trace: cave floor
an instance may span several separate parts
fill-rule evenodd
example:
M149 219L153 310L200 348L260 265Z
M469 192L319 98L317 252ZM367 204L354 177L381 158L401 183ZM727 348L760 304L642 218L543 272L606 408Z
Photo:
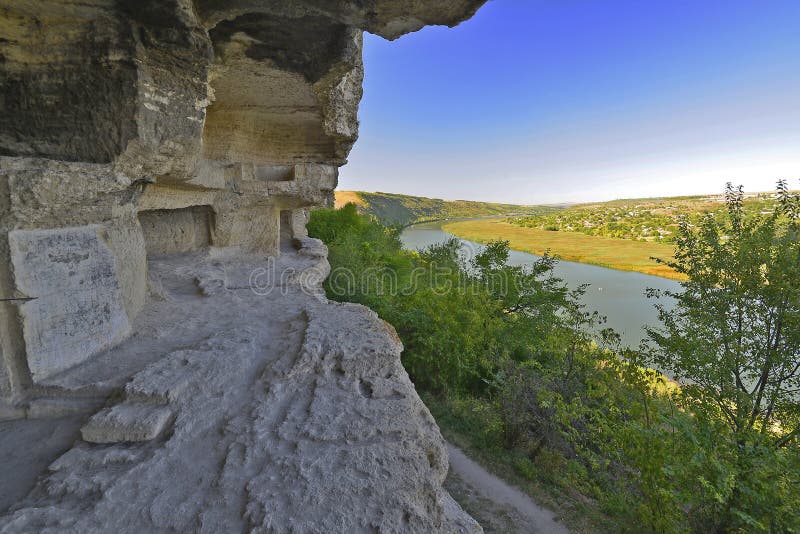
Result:
M0 515L17 501L24 497L34 486L39 475L45 471L50 463L69 449L80 436L80 428L86 420L87 416L72 416L55 419L24 419L0 422L0 463L3 475L0 484Z
M16 467L4 470L3 506L13 503L0 517L0 532L34 531L99 532L185 531L420 532L479 532L480 528L441 487L447 473L447 450L433 418L417 395L400 361L402 346L393 329L365 306L328 302L320 286L330 269L323 244L309 240L306 246L275 261L217 250L149 259L149 301L135 321L133 334L120 345L40 385L40 394L46 394L51 418L3 423L0 456ZM76 399L102 400L105 406L57 419L59 403L68 404Z
M283 256L272 261L254 255L247 261L225 262L229 251L221 250L159 256L148 261L149 287L147 303L135 320L131 335L120 344L91 358L82 364L39 382L33 389L33 417L0 422L0 463L3 467L3 478L0 487L0 514L29 492L51 464L81 438L81 428L93 413L110 399L122 394L123 387L135 374L180 348L196 346L215 332L233 329L242 322L241 310L208 308L203 305L207 293L223 290L234 293L243 291L252 293L250 274L267 269L279 274L303 270L311 261L286 248ZM286 295L288 288L270 287L278 285L265 274L257 279L263 286L262 310L272 309L271 303ZM262 334L278 339L286 321L270 321L265 317ZM281 316L300 314L300 308L286 305L294 299L287 299L282 304Z

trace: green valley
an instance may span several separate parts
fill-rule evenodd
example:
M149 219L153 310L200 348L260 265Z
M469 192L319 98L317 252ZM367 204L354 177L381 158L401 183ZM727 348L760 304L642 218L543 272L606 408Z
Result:
M728 215L723 195L615 200L606 202L573 205L562 209L533 215L451 222L443 226L444 230L460 237L482 243L500 239L508 240L512 249L541 255L547 252L566 260L681 280L686 279L668 266L653 259L671 260L680 226L683 221L693 228L700 227L706 218L724 220ZM775 193L750 193L742 195L742 208L746 218L773 213L778 201Z
M508 222L517 226L556 232L572 232L593 236L661 243L674 243L679 223L683 218L694 226L699 226L705 216L724 217L726 213L724 197L719 195L655 198L623 199L605 202L572 205L566 209L554 212L515 217ZM748 216L769 213L774 209L777 202L774 193L747 193L743 199L743 208Z
M587 235L575 232L556 232L544 230L540 228L523 227L510 223L507 219L493 218L479 220L457 221L443 225L443 230L459 237L484 244L497 239L507 240L512 249L539 255L549 253L564 260L590 264L619 270L640 272L646 274L679 280L685 279L668 266L656 262L652 257L670 261L674 252L672 244L653 242L643 242L631 240Z

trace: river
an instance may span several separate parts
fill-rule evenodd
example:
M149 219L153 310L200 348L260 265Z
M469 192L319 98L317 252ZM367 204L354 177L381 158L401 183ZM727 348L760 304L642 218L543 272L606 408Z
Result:
M576 262L559 261L554 273L572 288L584 283L590 284L584 297L584 301L589 311L597 311L608 318L606 325L617 331L621 336L623 344L635 348L646 335L643 328L644 324L657 325L658 319L653 299L646 298L645 293L647 288L675 291L681 290L679 282L659 277L633 272L615 270ZM401 239L407 249L416 250L446 241L455 236L441 229L442 221L409 226L402 232ZM540 257L532 254L511 250L509 258L509 265L526 265L535 261ZM469 257L482 246L472 241L460 239L464 254ZM662 303L668 306L672 305L672 299L662 298Z

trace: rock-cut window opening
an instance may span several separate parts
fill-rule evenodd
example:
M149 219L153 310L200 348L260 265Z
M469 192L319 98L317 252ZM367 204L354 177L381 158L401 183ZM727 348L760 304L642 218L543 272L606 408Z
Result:
M147 256L166 254L191 252L201 250L209 246L211 242L211 227L213 219L213 212L210 206L193 206L188 208L148 210L139 213L139 219L144 235Z
M292 224L293 214L292 210L284 210L280 212L280 248L282 252L293 251L292 241L294 236Z

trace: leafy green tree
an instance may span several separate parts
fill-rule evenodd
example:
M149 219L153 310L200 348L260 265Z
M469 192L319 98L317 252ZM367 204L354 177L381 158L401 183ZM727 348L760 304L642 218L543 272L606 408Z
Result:
M326 240L334 272L326 283L330 298L365 303L394 325L404 344L403 362L415 384L468 424L473 440L511 460L520 474L591 497L615 522L616 530L654 532L719 532L744 531L800 532L800 462L798 385L798 286L800 282L798 240L800 201L783 183L779 188L780 211L767 218L742 209L742 192L728 188L728 211L683 221L677 233L678 253L672 265L689 277L683 292L667 295L678 301L674 311L661 307L662 328L650 330L651 342L642 355L620 349L618 336L602 327L603 319L582 306L583 286L570 291L554 274L555 259L546 257L530 267L508 266L508 242L491 242L469 264L460 258L457 239L417 253L402 250L398 231L357 213L354 206L313 212L309 232ZM682 382L680 386L644 365L652 362ZM336 273L354 281L343 293Z
M722 532L734 530L781 530L798 526L799 509L797 488L790 492L791 485L799 483L797 470L784 472L781 478L764 479L796 459L800 426L800 253L797 213L792 211L797 201L781 183L781 204L772 215L744 216L742 189L728 185L726 192L727 217L708 215L697 230L684 220L679 227L675 260L663 262L689 278L680 291L666 294L676 301L673 309L658 304L661 327L647 330L651 341L647 352L660 369L681 382L684 408L695 416L698 428L714 428L714 432L703 445L705 452L716 451L695 466L694 481L701 481L697 494L696 511L706 527ZM704 434L699 431L693 438L698 439Z

